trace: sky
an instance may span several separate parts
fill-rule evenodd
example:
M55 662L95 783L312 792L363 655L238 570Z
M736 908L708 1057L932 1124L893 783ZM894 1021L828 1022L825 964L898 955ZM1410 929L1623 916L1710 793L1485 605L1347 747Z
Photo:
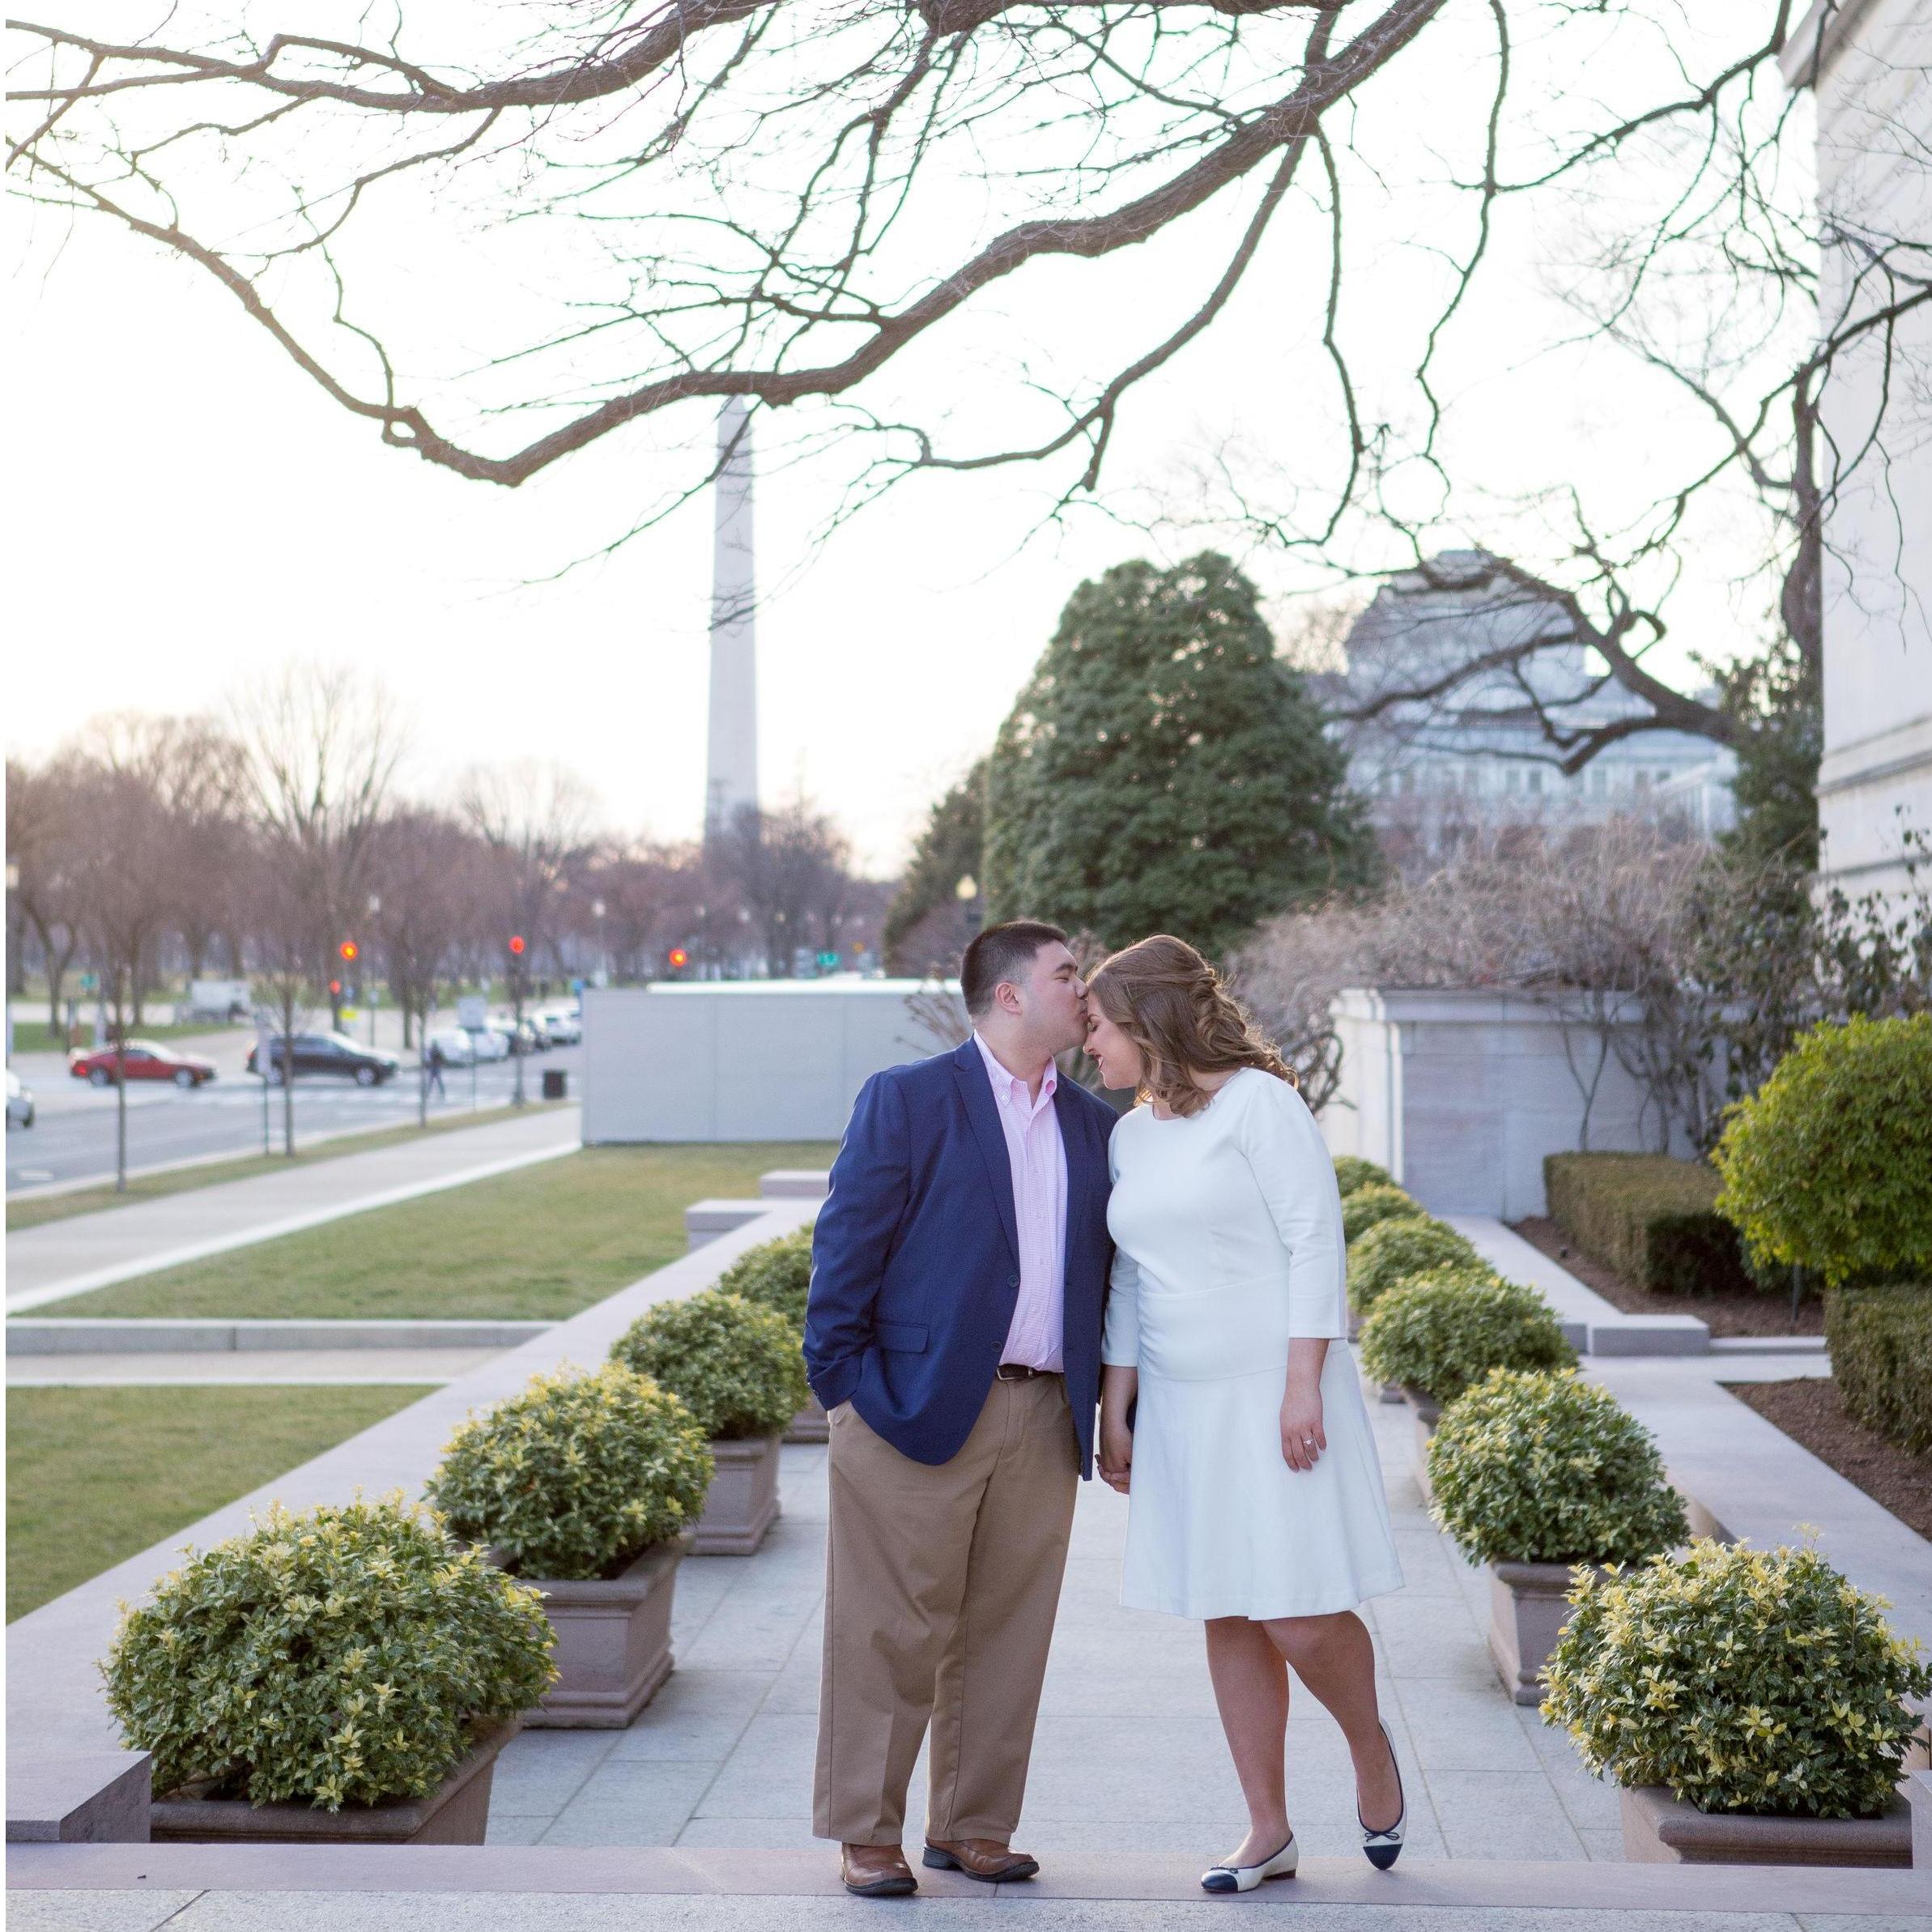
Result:
M22 219L11 228L11 634L5 733L8 751L39 756L98 712L218 712L235 687L292 657L356 665L392 689L414 727L406 784L426 796L447 793L466 768L530 758L565 763L594 789L611 828L676 840L701 823L711 504L703 499L603 555L638 509L685 480L711 438L709 410L687 409L660 434L612 437L513 492L459 479L395 449L326 401L205 277L103 223ZM1130 406L1113 494L1065 523L1045 521L1052 479L1011 470L909 483L827 534L847 457L798 458L785 424L767 419L757 454L761 778L768 801L802 792L843 823L871 870L896 869L931 800L986 748L1079 581L1129 556L1198 547L1213 492L1201 473L1228 457L1266 489L1319 473L1335 418L1305 327L1327 274L1313 215L1284 227L1223 323ZM1629 368L1545 345L1574 327L1547 293L1547 258L1564 243L1545 221L1505 227L1444 368L1466 472L1505 494L1577 476L1634 500L1665 465L1695 459L1704 426ZM1246 206L1233 200L1185 236L1165 238L1096 269L1062 264L982 305L966 330L892 378L902 392L924 389L975 431L984 394L1007 395L1015 360L1032 343L1055 380L1100 374L1147 338L1163 300L1211 274ZM1351 210L1363 265L1347 286L1355 355L1366 368L1411 348L1433 216L1394 192ZM1754 613L1738 587L1738 533L1721 531L1675 605L1682 646L1726 657L1746 643ZM1413 62L1384 105L1391 122L1448 87L1479 100L1483 50L1445 34L1430 63ZM435 279L400 217L386 232L394 270ZM1265 553L1244 559L1270 592L1308 581ZM1184 527L1140 528L1151 504ZM1083 303L1078 332L1056 324Z

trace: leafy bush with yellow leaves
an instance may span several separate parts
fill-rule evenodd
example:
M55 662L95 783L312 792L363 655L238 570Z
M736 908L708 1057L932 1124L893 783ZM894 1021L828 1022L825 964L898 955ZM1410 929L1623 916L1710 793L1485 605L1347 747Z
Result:
M1385 1168L1362 1156L1343 1155L1334 1158L1334 1165L1339 1193L1345 1198L1365 1185L1375 1185L1394 1186L1393 1178Z
M1445 1223L1434 1218L1404 1216L1377 1222L1351 1243L1346 1259L1349 1304L1359 1312L1365 1312L1383 1292L1404 1280L1428 1271L1447 1269L1464 1272L1492 1275L1472 1243Z
M429 1497L457 1536L491 1547L504 1567L524 1577L562 1581L615 1577L646 1548L675 1536L700 1513L714 1469L705 1436L677 1397L628 1368L610 1363L594 1373L538 1374L517 1394L458 1427L428 1487Z
M732 1294L781 1314L802 1334L811 1268L813 1231L809 1226L749 1249L723 1273L714 1285L718 1291Z
M1428 1447L1432 1514L1461 1547L1478 1560L1606 1564L1637 1562L1683 1542L1688 1531L1682 1502L1669 1480L1651 1434L1602 1386L1583 1381L1575 1372L1498 1370L1466 1391L1445 1410Z
M1371 1183L1357 1187L1342 1200L1343 1228L1346 1240L1351 1244L1378 1223L1404 1217L1425 1218L1425 1210L1402 1189L1392 1185Z
M1406 1279L1377 1299L1364 1320L1359 1340L1361 1360L1374 1379L1402 1385L1447 1406L1495 1368L1531 1370L1572 1368L1577 1358L1551 1308L1534 1289L1494 1277L1445 1269Z
M685 1300L662 1303L650 1309L612 1346L612 1359L653 1378L685 1403L705 1436L713 1440L737 1440L778 1433L805 1405L810 1396L797 1332L781 1315L714 1288Z
M155 1792L263 1802L308 1801L326 1811L430 1795L469 1749L474 1727L508 1718L536 1703L553 1681L551 1632L538 1592L511 1579L477 1550L453 1551L435 1518L398 1496L296 1513L274 1506L245 1533L195 1555L157 1585L152 1602L126 1612L104 1665L108 1703L131 1748L152 1752Z
M1932 1672L1917 1645L1894 1636L1884 1621L1883 1601L1857 1589L1812 1548L1753 1549L1699 1540L1682 1559L1659 1555L1636 1571L1603 1579L1585 1572L1569 1596L1576 1609L1548 1664L1545 1719L1565 1726L1591 1769L1628 1787L1662 1785L1700 1811L1841 1818L1876 1817L1890 1804L1914 1720L1904 1700L1932 1693Z

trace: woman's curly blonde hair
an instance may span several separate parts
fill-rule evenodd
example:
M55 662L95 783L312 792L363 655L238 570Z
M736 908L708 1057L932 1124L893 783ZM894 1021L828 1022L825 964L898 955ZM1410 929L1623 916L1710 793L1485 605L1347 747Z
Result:
M1189 944L1171 935L1158 934L1109 956L1087 980L1088 998L1138 1047L1144 1060L1140 1100L1160 1101L1176 1115L1190 1116L1203 1109L1213 1096L1192 1077L1253 1066L1296 1086L1298 1078L1225 986L1214 968Z

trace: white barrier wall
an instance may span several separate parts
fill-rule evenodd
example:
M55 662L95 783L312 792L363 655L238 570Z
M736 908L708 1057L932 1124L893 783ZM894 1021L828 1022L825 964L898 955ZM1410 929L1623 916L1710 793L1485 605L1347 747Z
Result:
M1343 1051L1340 1088L1320 1118L1332 1153L1361 1155L1382 1165L1428 1210L1437 1214L1486 1214L1511 1220L1547 1211L1541 1167L1544 1155L1585 1146L1585 1087L1594 1081L1586 1143L1592 1151L1658 1151L1658 1122L1641 1087L1611 1054L1605 1058L1594 1032L1573 1023L1567 1028L1552 1003L1529 994L1499 992L1348 989L1332 1008ZM1668 1151L1683 1157L1693 1151L1680 1141Z
M908 1000L923 991L917 981L832 981L666 983L644 988L587 989L583 996L583 1138L585 1143L838 1140L862 1081L881 1069L949 1050L909 1010ZM955 985L943 995L964 1023Z

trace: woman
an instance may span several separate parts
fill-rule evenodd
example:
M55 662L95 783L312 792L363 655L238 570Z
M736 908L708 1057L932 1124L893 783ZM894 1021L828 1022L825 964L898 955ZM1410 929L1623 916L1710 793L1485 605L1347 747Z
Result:
M1384 1870L1398 1856L1406 1814L1393 1745L1377 1714L1372 1644L1355 1606L1402 1584L1368 1418L1348 1343L1340 1204L1330 1157L1289 1070L1192 947L1164 934L1144 940L1109 958L1090 980L1087 1048L1109 1088L1134 1088L1141 1102L1113 1130L1109 1227L1117 1247L1104 1338L1100 1459L1103 1479L1132 1497L1121 1599L1126 1606L1202 1619L1215 1699L1251 1816L1249 1836L1201 1881L1208 1892L1240 1892L1294 1871L1299 1854L1286 1811L1284 1763L1289 1666L1341 1725L1353 1760L1365 1853Z

